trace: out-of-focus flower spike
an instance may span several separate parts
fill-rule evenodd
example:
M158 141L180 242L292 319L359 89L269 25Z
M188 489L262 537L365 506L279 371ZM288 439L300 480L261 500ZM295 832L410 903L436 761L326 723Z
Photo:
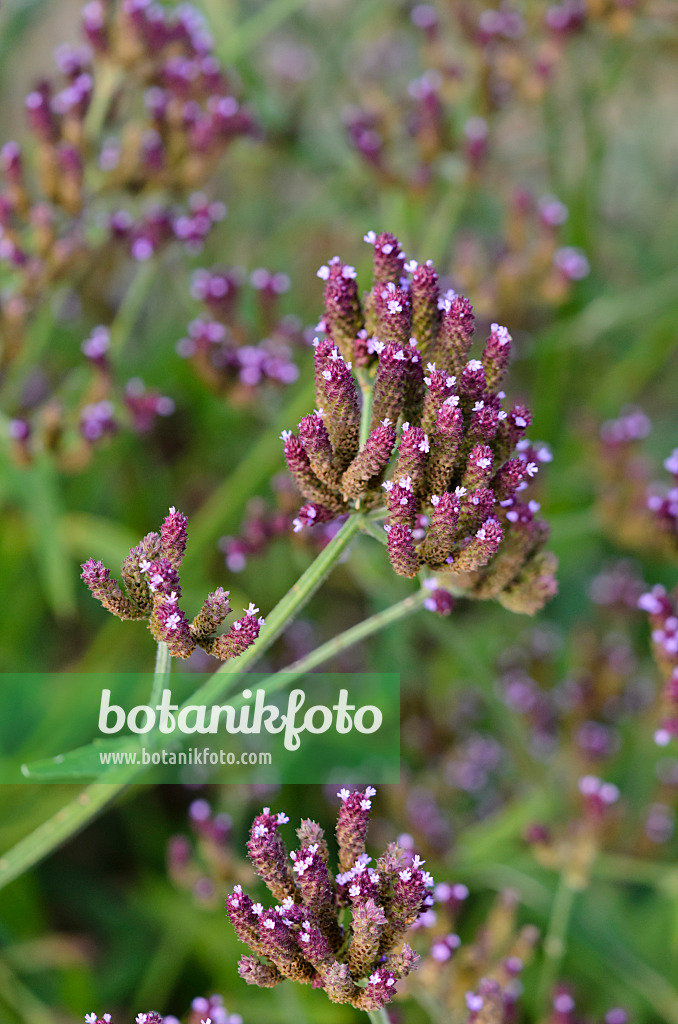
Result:
M293 528L294 532L298 533L305 527L310 527L330 522L335 518L336 513L325 506L312 502L308 502L300 508L293 522Z
M498 595L499 602L509 610L519 613L533 615L559 591L555 575L558 564L557 557L550 551L540 551L526 565L515 581Z

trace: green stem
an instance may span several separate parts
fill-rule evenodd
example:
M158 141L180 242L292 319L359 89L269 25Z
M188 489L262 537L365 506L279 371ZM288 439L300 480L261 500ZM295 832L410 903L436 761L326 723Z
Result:
M151 707L155 707L159 703L163 689L165 689L169 681L172 665L172 659L167 644L162 641L158 642L154 674L149 703Z
M390 1024L390 1020L385 1008L378 1009L380 1010L367 1011L370 1021L374 1024Z
M553 901L549 920L548 929L543 945L544 955L538 989L537 1005L541 1010L540 1016L547 1016L546 1010L559 974L566 950L566 939L576 891L569 883L566 872L563 871L560 876Z

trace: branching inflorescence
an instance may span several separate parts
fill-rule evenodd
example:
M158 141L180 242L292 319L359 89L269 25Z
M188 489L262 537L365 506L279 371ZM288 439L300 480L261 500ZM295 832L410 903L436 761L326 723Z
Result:
M331 1001L370 1011L378 1010L392 999L397 981L414 969L418 957L404 940L407 931L433 901L430 890L434 882L418 856L411 857L395 843L391 843L373 868L364 847L374 789L369 786L364 792L340 790L341 805L336 833L339 850L339 873L333 876L328 866L329 854L323 831L314 821L304 820L297 832L301 847L289 856L278 828L289 820L285 814L272 814L267 807L253 822L247 849L255 869L279 904L268 911L236 886L226 902L228 915L240 940L247 944L255 956L242 956L238 971L247 983L269 988L288 978L324 989Z
M190 623L180 607L181 589L179 571L187 543L187 519L172 507L163 523L160 534L151 531L130 552L120 568L124 591L102 562L90 558L82 567L82 577L94 596L108 610L121 619L147 619L149 629L156 640L166 644L172 657L188 658L198 646L213 656L226 660L241 655L257 638L265 619L258 617L258 609L250 605L244 617L234 622L226 634L216 635L217 630L231 611L228 592L221 587L208 595L199 613Z
M297 530L354 511L385 512L388 555L397 574L414 578L423 566L451 575L450 582L473 598L497 598L512 610L534 613L555 593L555 557L542 550L548 535L547 524L535 517L540 505L523 494L550 454L543 445L533 445L525 436L531 421L530 411L520 403L504 410L500 385L508 365L512 338L506 329L494 323L480 358L469 358L475 321L469 300L450 291L441 294L434 265L407 261L394 235L369 233L364 237L374 248L374 287L360 302L355 269L336 258L317 272L325 282L325 314L319 325L326 337L315 340L316 411L302 418L297 433L283 431L286 463L306 501L294 523Z

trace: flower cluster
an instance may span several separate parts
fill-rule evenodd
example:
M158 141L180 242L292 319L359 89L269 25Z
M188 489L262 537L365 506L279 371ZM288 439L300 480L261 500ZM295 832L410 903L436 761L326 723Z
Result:
M532 926L518 927L518 901L512 892L501 893L475 934L463 941L458 932L466 933L464 909L470 892L465 885L442 882L434 888L435 905L422 916L413 942L422 952L421 968L407 983L407 990L413 994L426 993L429 1006L433 1000L439 1011L453 1019L501 1024L515 1019L519 997L522 990L520 981L523 970L532 959L539 932Z
M285 430L282 435L287 465L307 503L300 510L294 528L325 522L353 510L385 511L388 555L397 574L414 578L423 566L454 576L454 584L474 598L495 597L511 609L533 614L555 591L555 558L543 550L549 529L536 515L540 505L523 494L551 453L526 438L532 415L523 404L503 409L505 394L499 387L508 365L512 339L506 328L494 323L480 358L469 358L475 321L469 301L451 291L442 294L433 264L407 261L394 235L369 233L365 237L374 250L374 286L361 303L354 268L335 258L318 272L325 283L325 314L319 325L327 336L314 342L317 410L301 419L298 434Z
M167 205L166 197L148 206L148 196L188 193L200 188L233 138L253 132L252 116L239 106L229 78L213 52L213 42L197 9L183 3L171 12L145 0L91 1L83 7L82 25L87 45L60 47L56 52L59 77L41 79L26 99L26 115L34 143L34 159L28 159L16 141L7 142L0 151L0 262L13 269L12 288L0 301L0 331L5 341L4 360L11 359L20 345L28 318L49 285L69 275L82 275L96 254L107 254L110 240L121 240L134 261L148 260L166 242L177 239L194 252L226 210L222 203L211 203L197 190L184 210ZM102 234L101 209L111 210L111 195L124 197L126 205L115 211ZM140 194L146 205L137 210Z
M243 275L240 268L225 270L215 268L198 270L194 275L192 293L206 308L206 315L194 319L188 326L187 336L178 341L177 352L182 358L190 360L196 371L211 388L220 391L228 389L231 398L241 395L245 400L256 394L256 388L266 382L282 385L292 384L300 373L293 360L293 350L305 344L300 324L295 317L278 315L279 298L289 287L289 278L283 273L274 274L260 267L251 274L249 282L255 293L257 333L255 338L243 315Z
M229 594L220 587L208 595L199 613L190 623L180 606L181 590L179 571L187 543L187 519L171 507L159 533L151 532L130 552L120 568L124 591L102 562L90 558L82 567L82 577L94 596L108 610L121 619L147 619L149 628L156 641L166 643L172 656L187 659L198 647L223 661L238 656L254 643L264 622L254 605L249 605L244 617L234 622L227 633L216 636L216 631L230 613Z
M333 876L328 865L328 850L322 829L314 821L304 820L297 832L301 846L289 856L279 830L289 820L285 814L272 814L268 807L253 822L247 849L255 869L279 904L267 910L236 886L226 902L228 915L239 939L249 946L254 955L241 957L238 972L247 983L269 988L288 978L323 989L333 1003L346 1003L366 1011L377 1010L392 1000L397 982L414 968L418 958L403 937L433 901L430 891L434 883L418 856L409 857L397 843L391 843L374 865L364 850L372 799L376 791L369 787L362 792L343 789L336 833L339 850L339 873Z

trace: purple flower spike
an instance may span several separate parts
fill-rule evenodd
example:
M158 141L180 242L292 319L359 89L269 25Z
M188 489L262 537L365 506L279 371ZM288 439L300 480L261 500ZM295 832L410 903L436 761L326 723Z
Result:
M125 596L120 588L117 580L110 578L110 572L101 561L96 561L91 558L81 566L82 570L81 577L90 590L93 596L108 610L121 619L135 619L143 616L143 612L138 611L130 600Z
M259 609L251 604L245 616L233 623L228 633L224 634L209 642L204 643L204 649L223 660L228 660L244 653L256 640L265 621L262 617L258 616Z
M342 480L343 495L346 499L359 497L371 484L378 483L389 462L396 440L395 430L391 422L387 418L371 431L364 446L343 475Z
M374 246L374 281L376 285L392 283L398 285L404 272L405 255L401 250L400 244L395 236L384 231L375 237L371 237L374 233L369 233L365 237L371 241Z
M161 550L164 558L168 559L177 570L180 566L186 549L187 537L187 518L172 506L163 522L161 529Z
M499 386L505 374L510 359L512 338L506 327L493 323L491 327L491 333L487 341L483 352L482 361L485 368L486 385L489 390L494 390Z
M195 641L184 613L177 605L177 598L175 594L169 594L165 600L157 604L151 620L151 629L156 639L166 642L172 656L184 658L188 658L195 648Z
M239 976L248 984L264 988L271 988L284 980L283 976L273 964L265 964L254 957L244 956L239 961L237 966Z
M423 485L426 459L430 451L430 444L428 436L421 427L413 426L404 422L401 436L395 475L398 480L404 477L411 479L414 493L419 493Z
M424 264L417 266L412 275L411 297L412 309L412 333L418 343L420 351L426 355L433 349L438 333L442 312L438 304L440 296L437 273L430 259Z
M384 485L387 491L387 501L389 513L389 522L391 526L398 524L405 526L411 531L415 524L416 502L413 483L410 477L402 476L395 482L390 481Z
M427 432L432 432L435 426L440 408L444 405L446 401L455 395L456 377L437 369L435 364L429 362L426 367L426 373L423 379L427 390L425 395L422 416L422 428Z
M492 449L486 445L476 445L470 452L462 480L462 485L468 492L473 491L484 486L491 477L494 459Z
M471 540L454 559L453 568L455 572L463 573L470 572L487 564L499 549L503 536L503 528L496 518L489 518L482 525Z
M358 393L351 371L351 364L345 362L337 348L333 348L325 360L319 375L319 405L323 408L332 445L337 455L337 463L341 469L345 469L358 451L360 423L360 411Z
M272 814L269 808L264 808L262 813L255 818L250 831L250 838L247 845L250 858L255 869L275 897L284 901L287 897L298 898L298 889L288 862L288 854L283 840L278 831L280 824L289 821L284 813Z
M379 1010L391 1000L395 991L395 979L393 972L381 966L369 976L367 987L363 989L360 1004L361 1008L367 1011Z
M376 795L376 790L372 787L367 787L366 791L356 791L352 792L343 788L339 793L342 803L339 814L336 833L339 846L339 864L341 872L346 872L353 868L358 858L365 853L365 842L372 803L372 797Z
M408 366L408 360L404 348L393 344L385 345L379 341L375 348L379 355L374 388L372 411L371 431L386 418L393 423L397 423L403 408L405 383Z
M338 481L338 474L334 461L334 450L328 433L319 410L311 414L303 417L299 424L299 432L312 469L319 479L331 485L336 485Z
M431 500L432 512L422 552L427 564L434 566L443 566L451 552L456 537L460 506L460 500L458 496L449 492L445 492L441 495L432 495Z
M191 632L197 643L212 637L218 628L230 613L229 593L220 587L207 596L202 608L191 624Z
M461 410L449 399L439 410L435 427L430 439L431 451L428 463L426 485L429 493L442 494L451 484L463 435L463 418Z
M452 292L438 300L442 316L438 337L431 351L427 353L427 358L459 377L464 366L474 332L474 317L471 304L467 299Z
M410 298L408 292L390 282L385 285L375 285L374 292L374 302L377 318L377 334L381 342L386 344L391 343L396 346L403 347L408 344L411 333L411 313Z
M388 550L389 558L396 574L409 578L415 578L421 566L421 560L415 549L412 530L404 525L398 524L384 528L388 530Z
M302 494L311 502L321 504L333 509L337 510L341 507L336 498L325 484L314 473L302 439L290 431L283 431L284 453L288 468Z
M325 280L324 296L327 331L333 341L338 347L344 358L349 361L354 358L354 343L364 326L364 320L358 295L355 268L344 263L336 257L318 271L318 276Z

